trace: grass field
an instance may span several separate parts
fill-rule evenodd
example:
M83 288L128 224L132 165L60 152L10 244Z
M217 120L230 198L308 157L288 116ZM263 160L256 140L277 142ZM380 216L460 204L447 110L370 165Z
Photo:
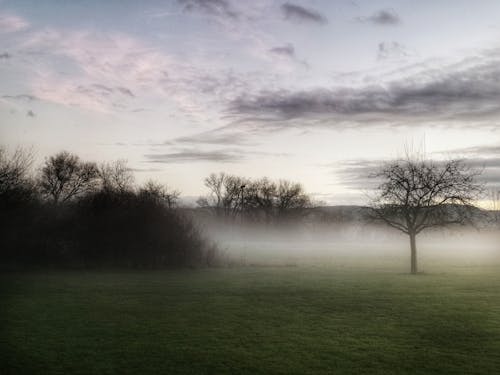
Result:
M373 270L368 267L301 266L296 267L251 267L199 270L135 272L62 272L8 273L0 276L0 350L0 374L340 374L500 374L500 267L454 267L412 277L390 268Z

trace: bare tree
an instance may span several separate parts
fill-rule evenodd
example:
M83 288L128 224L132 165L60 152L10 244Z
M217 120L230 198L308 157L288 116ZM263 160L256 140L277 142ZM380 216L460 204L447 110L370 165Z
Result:
M213 209L218 216L233 217L242 211L244 199L244 191L249 182L247 179L240 177L226 174L222 172L218 174L213 173L204 180L205 185L209 190L209 196L200 198L197 202L199 206Z
M139 196L147 197L155 200L159 203L164 205L168 208L172 208L176 207L180 195L179 191L170 189L165 185L163 185L154 181L150 180L139 190Z
M265 178L256 180L220 173L211 175L205 179L205 186L209 188L210 194L206 197L200 198L197 202L199 206L213 209L219 216L234 217L239 214L245 214L246 218L260 219L264 218L266 220L297 216L305 212L305 208L311 207L311 200L300 184L282 180L277 183Z
M397 160L386 165L372 177L380 178L383 182L379 185L377 195L373 200L371 205L373 216L391 227L401 231L409 236L411 253L411 274L417 273L417 259L416 236L425 229L456 224L464 224L471 221L474 212L473 204L482 190L482 186L476 183L476 178L480 172L470 170L462 160L453 160L440 163L407 157L403 160Z
M5 149L0 146L0 194L2 195L25 184L29 179L29 173L33 163L33 153L29 150L21 148L17 148L10 155Z
M98 170L95 163L81 161L78 156L64 151L48 158L41 170L39 185L42 193L55 203L59 203L66 202L76 197L94 190L97 186Z
M276 213L276 208L277 186L275 182L271 181L267 178L262 178L246 185L244 191L244 204L247 210L253 214L255 220L255 215L259 218L263 215L265 220L268 221L274 217Z
M99 166L98 171L99 177L101 181L102 189L108 191L125 192L133 190L134 181L134 177L132 172L128 166L126 160L118 160L113 162L103 163Z
M286 215L295 215L302 214L306 208L311 207L311 199L305 192L301 184L292 182L285 180L280 180L277 191L277 200L276 204L277 206L278 216L282 217Z

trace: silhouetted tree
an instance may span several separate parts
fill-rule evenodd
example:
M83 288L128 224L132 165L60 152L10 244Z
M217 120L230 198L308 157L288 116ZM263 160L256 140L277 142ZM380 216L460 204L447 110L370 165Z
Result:
M222 172L218 174L213 173L204 180L204 184L209 190L209 196L198 199L197 203L201 207L212 209L218 216L233 217L241 211L243 206L243 196L245 187L248 183L247 179L236 176L226 174Z
M461 160L453 160L440 163L408 157L406 159L394 161L382 167L380 171L372 176L383 180L378 189L377 196L373 199L371 207L374 218L382 221L388 225L408 235L410 239L411 259L411 274L417 273L417 257L416 236L425 229L456 224L464 224L470 221L474 212L473 203L482 190L482 186L475 182L478 172L470 170Z
M67 202L76 197L94 190L97 185L98 169L95 163L81 161L78 156L64 151L48 158L41 170L40 179L39 183L42 194L50 200L55 203Z
M150 180L144 186L139 189L139 196L148 199L156 201L158 203L163 205L168 208L172 208L176 207L179 199L180 193L179 191L169 189L167 186L161 184L154 181Z
M205 186L209 188L210 194L206 197L200 198L197 202L199 206L212 209L217 215L233 218L238 214L244 215L248 218L259 219L263 218L267 221L271 219L282 219L301 216L311 205L311 200L300 184L282 180L277 183L265 178L254 180L236 176L220 173L211 175L205 179Z
M38 220L39 208L39 202L36 188L30 173L33 160L33 153L29 150L18 148L10 153L5 149L0 147L0 264L7 260L26 258L27 250L27 244L37 238L35 237L36 228L33 224Z
M311 199L305 192L301 184L284 180L280 180L277 192L277 204L278 214L280 217L289 216L300 215L304 212L303 210L311 206Z
M133 190L134 178L133 174L131 170L127 165L126 160L118 160L113 162L103 163L99 166L98 171L98 175L100 179L102 189L122 192L131 191Z
M263 215L265 220L268 221L275 218L276 214L277 186L275 182L271 181L267 178L262 178L247 184L244 190L244 203L248 213L253 214L259 218L261 214Z
M6 204L30 200L33 199L36 193L33 181L29 174L33 163L33 155L31 151L20 148L17 148L13 153L9 154L5 149L0 147L0 199L4 208Z

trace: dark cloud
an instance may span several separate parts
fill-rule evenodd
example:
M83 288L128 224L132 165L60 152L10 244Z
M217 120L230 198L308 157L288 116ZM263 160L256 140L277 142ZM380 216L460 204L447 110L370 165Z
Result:
M287 45L274 47L269 50L272 54L294 58L295 56L295 50L293 45L291 44L285 44Z
M382 181L374 176L384 164L388 163L388 160L349 160L341 162L336 165L324 165L329 168L333 168L335 173L341 178L341 184L348 188L358 190L371 190L376 188ZM468 167L479 173L477 181L485 184L486 188L500 188L500 157L490 158L469 158L461 158ZM435 161L437 164L442 163L442 161Z
M2 98L9 99L19 100L24 101L33 101L37 99L35 96L28 94L21 94L17 95L3 95Z
M347 188L357 190L373 190L379 185L381 181L373 176L387 161L379 160L349 160L340 162L334 165L330 164L325 166L329 168L333 168L335 172L340 178L340 183Z
M11 55L9 53L5 52L3 53L1 53L0 56L0 60L4 59L6 60L11 58Z
M100 84L93 84L89 85L79 85L75 88L78 93L94 97L108 97L112 94L114 90L110 87Z
M295 54L295 49L293 45L291 43L281 46L277 46L270 49L269 52L275 56L279 58L284 58L294 62L306 68L309 68L309 63L308 65L307 61L298 59Z
M175 148L175 151L166 153L154 153L144 155L148 162L155 163L175 163L198 162L208 162L231 163L235 163L243 161L251 157L263 157L267 158L272 157L286 157L290 155L286 153L277 153L257 151L247 149L231 147L209 150L200 150L199 147L186 147L182 148ZM172 146L168 142L158 146Z
M134 97L136 97L135 96L131 90L125 87L116 87L116 90L122 94L127 96Z
M240 131L227 131L225 127L219 128L210 131L198 133L193 135L176 138L170 141L165 142L166 145L179 144L205 144L228 145L255 145L255 143L250 142L249 139L250 134L248 132Z
M367 85L359 87L321 88L300 91L284 90L273 91L267 90L253 94L249 93L236 98L229 103L227 111L239 121L267 121L280 122L284 126L286 121L300 120L302 124L318 124L338 126L366 126L376 124L409 125L425 122L453 125L475 124L491 127L500 115L500 57L497 50L495 55L480 59L466 61L437 69L430 69L384 83Z
M498 168L485 168L479 179L481 181L485 183L485 187L488 191L489 190L495 189L496 190L500 189L500 166L496 167Z
M234 150L223 150L199 151L192 149L187 149L175 152L158 154L148 154L144 155L149 162L156 163L181 163L205 161L212 162L232 163L244 160L244 156L241 152Z
M101 84L91 84L89 85L80 85L76 87L76 91L81 94L87 95L94 98L109 98L116 94L120 94L131 98L136 97L131 90L125 87L112 87Z
M400 24L401 20L398 14L393 10L381 10L368 17L362 17L358 18L359 21L364 22L369 22L376 25L386 26L390 26Z
M479 146L457 149L445 152L441 152L438 154L443 154L454 157L462 158L472 168L482 172L479 180L485 183L487 188L491 188L500 189L500 145L479 145Z
M324 24L328 22L327 18L317 11L312 9L303 7L298 5L287 2L281 5L281 10L286 20L298 22L307 22L311 23Z
M183 6L184 10L189 12L194 11L202 12L206 14L225 17L230 18L238 18L239 13L235 11L227 0L177 0Z
M28 110L26 113L26 116L29 117L35 117L36 115L32 110Z

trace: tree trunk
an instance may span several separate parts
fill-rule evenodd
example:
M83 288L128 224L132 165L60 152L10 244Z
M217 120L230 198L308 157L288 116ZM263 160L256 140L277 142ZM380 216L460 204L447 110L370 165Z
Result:
M410 233L410 237L411 257L411 274L416 274L417 272L417 263L416 244L416 234L414 233Z

